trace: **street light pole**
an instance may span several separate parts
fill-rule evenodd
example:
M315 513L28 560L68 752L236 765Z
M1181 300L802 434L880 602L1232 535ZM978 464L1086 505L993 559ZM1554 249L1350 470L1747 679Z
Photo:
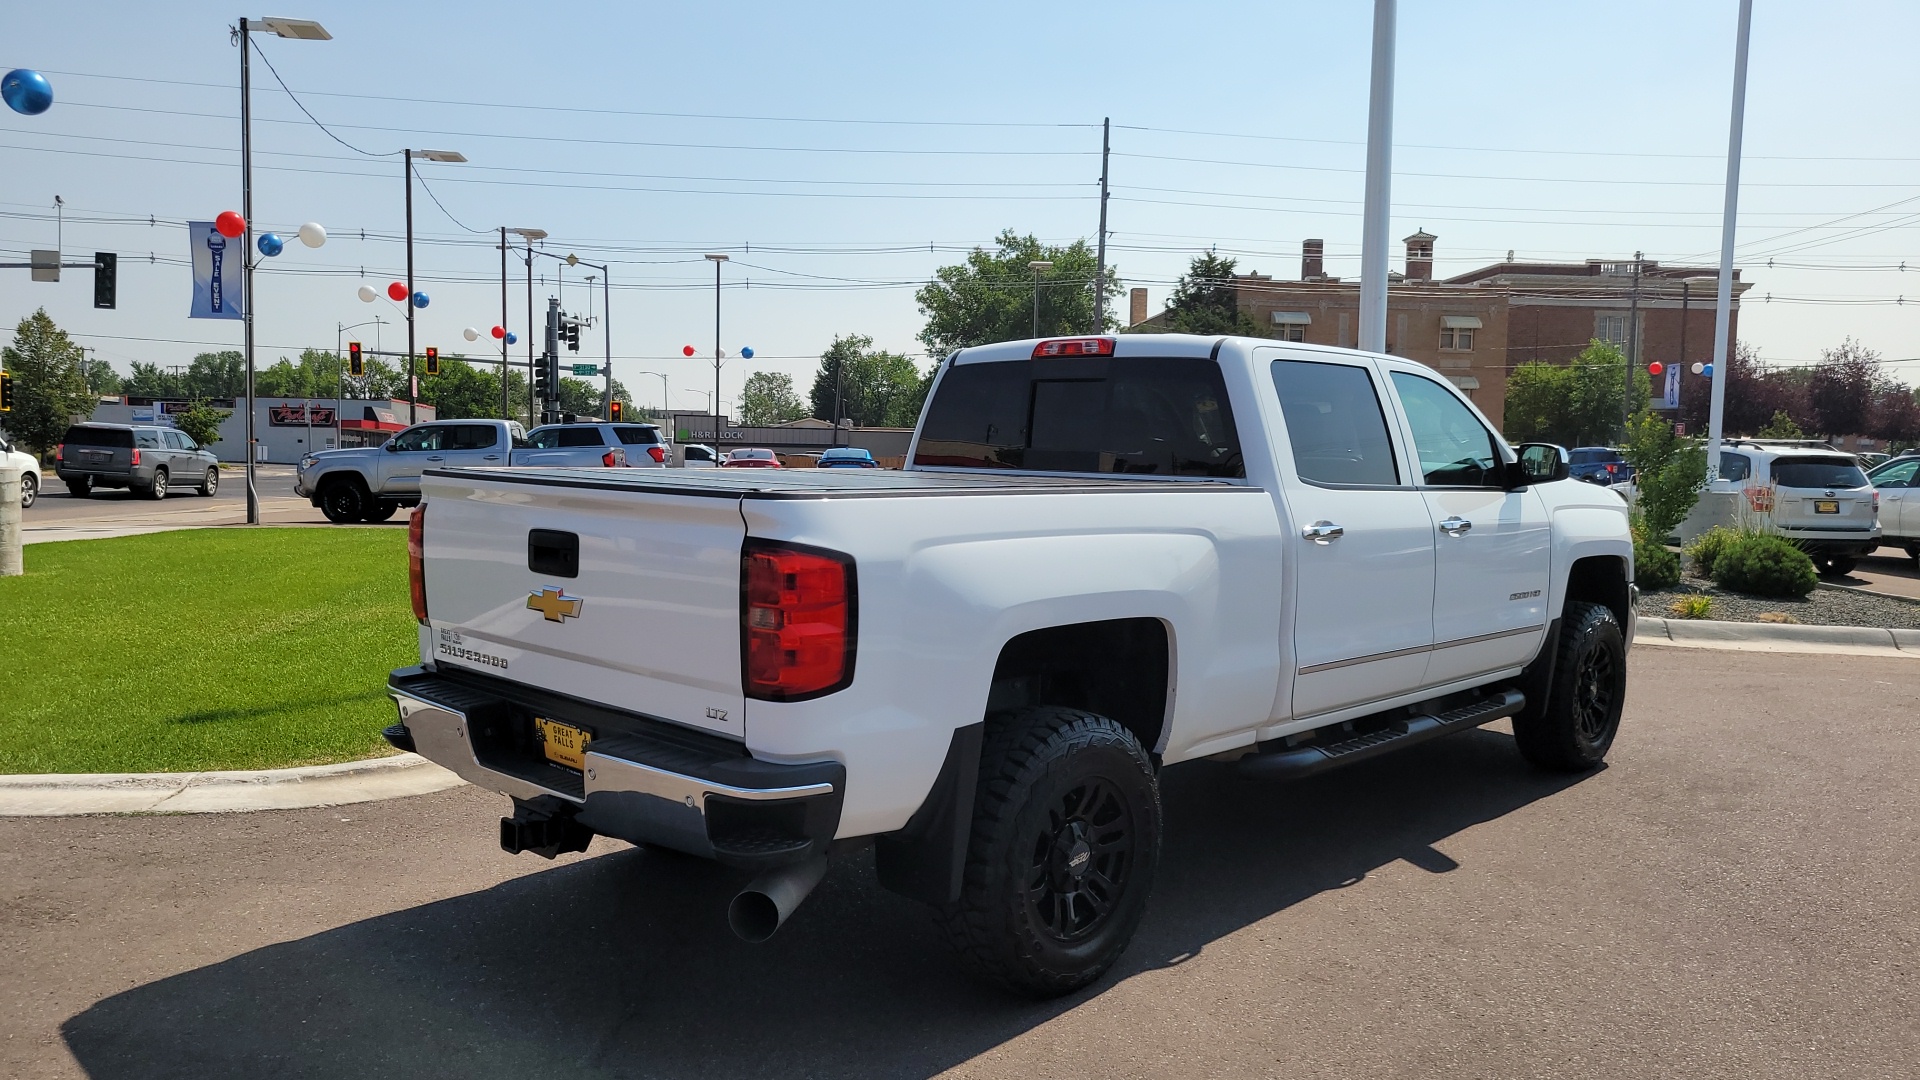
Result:
M1397 0L1374 0L1368 135L1363 212L1363 243L1358 335L1359 349L1376 353L1384 352L1388 301L1387 275L1390 199Z
M501 262L501 298L502 306L500 347L502 352L501 380L502 388L502 421L508 421L512 419L510 400L508 360L508 346L505 335L508 322L507 243L507 227L499 227Z
M330 40L331 36L317 21L269 18L253 22L242 16L233 35L242 51L240 79L241 99L241 149L243 241L243 329L246 403L245 438L246 520L249 525L260 524L260 509L256 483L255 414L255 300L254 283L255 254L251 205L250 72L250 33L257 29L267 31L281 37L302 40Z
M1052 261L1046 260L1034 260L1029 263L1030 269L1033 273L1033 306L1032 335L1035 339L1040 337L1040 274L1044 271L1050 270L1054 265Z
M412 161L417 158L440 162L460 163L467 161L461 153L450 151L405 149L403 153L403 177L405 185L405 229L407 296L405 301L408 333L407 365L409 404L409 425L417 421L417 384L415 380L415 298L412 201L411 191Z
M704 257L713 262L715 269L715 346L714 357L715 379L713 397L709 413L714 417L714 437L717 449L720 438L720 418L719 413L721 368L723 360L721 345L721 267L724 262L729 261L729 255L709 253Z

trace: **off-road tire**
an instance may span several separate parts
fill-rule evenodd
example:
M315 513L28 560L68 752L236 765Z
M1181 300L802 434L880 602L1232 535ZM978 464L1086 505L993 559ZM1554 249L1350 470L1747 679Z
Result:
M370 523L384 522L392 518L400 508L398 503L373 501L362 515L361 520Z
M1030 706L989 716L960 898L938 909L937 916L963 967L972 975L1022 994L1043 998L1068 993L1094 982L1115 962L1130 940L1144 912L1160 852L1162 814L1153 762L1131 732L1111 719L1076 709Z
M25 510L31 507L37 499L38 487L38 479L32 473L23 473L21 477L21 509Z
M1618 731L1626 686L1626 645L1623 630L1611 609L1596 603L1569 601L1563 615L1553 678L1543 710L1531 710L1512 720L1518 750L1527 761L1539 768L1565 772L1587 771L1602 763Z
M77 477L66 481L69 492L73 497L80 498L90 497L93 485L90 477Z
M203 497L212 497L216 495L218 487L218 468L208 468L203 482L197 489L199 495Z
M319 491L320 507L326 519L337 524L346 524L360 521L365 513L370 497L368 492L357 482L351 479L329 481Z
M138 494L148 499L159 500L165 499L169 490L169 478L166 468L157 468L151 483L139 489Z

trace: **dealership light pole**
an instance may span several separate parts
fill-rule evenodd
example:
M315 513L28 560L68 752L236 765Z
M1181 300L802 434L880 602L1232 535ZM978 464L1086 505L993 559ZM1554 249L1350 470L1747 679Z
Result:
M533 321L533 281L532 274L533 252L532 243L537 240L543 240L549 235L546 230L535 228L503 228L502 233L512 233L521 237L525 243L527 322L529 333L527 338L528 350L527 372L529 409L528 414L528 423L530 427L535 424L532 387L534 380L534 338L532 333ZM503 312L505 307L505 260L503 243ZM505 377L505 367L503 362L503 380Z
M720 403L720 381L723 356L720 342L721 326L721 274L722 264L729 261L729 256L722 253L709 253L704 257L713 262L715 269L715 345L714 358L715 378L713 398L710 412L714 419L714 439L717 448L720 438L720 420L718 410Z
M405 192L407 287L406 312L408 335L407 364L410 424L417 421L417 384L415 380L415 310L417 306L414 276L413 225L411 186L414 159L421 159L438 162L461 163L468 161L459 153L454 151L406 149L402 154Z
M1037 339L1040 335L1040 276L1042 272L1051 270L1054 264L1049 260L1034 260L1029 262L1029 267L1033 274L1033 303L1032 336Z
M1742 0L1739 7L1724 201L1722 242L1717 285L1714 347L1708 361L1711 365L1707 474L1709 480L1717 479L1723 428L1725 392L1728 379L1733 263L1745 103L1752 0Z
M263 30L284 38L300 40L331 40L331 34L317 22L282 18L249 19L241 17L232 36L242 51L240 79L241 99L241 150L243 241L243 324L246 407L245 432L247 524L260 524L260 511L256 483L254 355L255 300L254 285L255 253L251 204L250 73L250 33Z
M1386 343L1388 234L1389 224L1396 18L1397 0L1375 0L1373 30L1368 134L1363 213L1363 240L1358 342L1361 350L1383 353Z

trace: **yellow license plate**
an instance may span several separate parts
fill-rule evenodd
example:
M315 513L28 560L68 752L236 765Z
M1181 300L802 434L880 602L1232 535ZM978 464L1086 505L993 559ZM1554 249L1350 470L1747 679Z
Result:
M1837 514L1839 511L1839 505L1837 501L1816 501L1815 508L1816 513L1823 514Z
M591 733L583 729L548 719L535 717L536 731L542 743L544 754L549 761L576 769L584 770L584 755L592 737Z

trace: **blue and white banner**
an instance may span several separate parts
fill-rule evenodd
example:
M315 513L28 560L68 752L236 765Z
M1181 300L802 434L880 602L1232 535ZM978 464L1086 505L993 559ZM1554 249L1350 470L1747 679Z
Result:
M1668 409L1678 409L1680 402L1680 396L1681 364L1676 362L1665 366L1665 388L1662 407Z
M212 221L190 221L188 225L193 272L193 296L190 318L241 319L244 313L243 279L244 239L230 239L220 234Z

